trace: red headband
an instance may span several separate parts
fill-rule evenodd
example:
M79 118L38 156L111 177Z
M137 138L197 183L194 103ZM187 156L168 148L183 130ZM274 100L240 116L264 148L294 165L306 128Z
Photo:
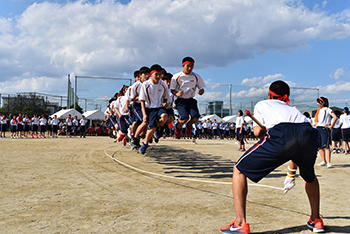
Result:
M269 90L269 94L270 94L275 97L277 97L277 99L283 101L287 103L285 104L289 104L290 101L287 94L286 94L282 96L273 92L274 91Z
M156 72L161 72L157 70L152 70L150 73L151 75Z
M183 66L187 64L194 64L194 62L186 61L182 63L182 67Z

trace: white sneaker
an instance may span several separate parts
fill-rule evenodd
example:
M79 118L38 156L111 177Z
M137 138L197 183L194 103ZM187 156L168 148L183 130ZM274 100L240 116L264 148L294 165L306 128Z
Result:
M322 161L316 165L320 166L326 166L326 162Z
M328 162L327 164L327 168L332 168L333 167L331 163Z
M290 190L296 185L295 180L295 178L293 178L286 176L284 183L284 193L286 193Z

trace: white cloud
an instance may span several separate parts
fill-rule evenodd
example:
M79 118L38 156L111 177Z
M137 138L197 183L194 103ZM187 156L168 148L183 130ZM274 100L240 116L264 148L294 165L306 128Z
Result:
M336 71L330 74L330 77L336 80L337 80L344 76L345 75L345 71L344 68L339 68L337 69L336 70Z
M131 72L143 65L159 63L167 67L179 67L182 56L191 55L195 58L199 67L216 66L224 66L239 60L250 58L257 54L272 50L284 50L305 45L310 39L321 38L328 39L350 37L350 13L345 11L335 15L328 15L324 12L309 10L301 4L294 4L290 1L260 0L235 1L193 0L182 1L178 0L151 0L147 1L135 0L126 5L109 0L101 0L93 4L86 1L78 1L59 4L46 2L33 4L21 15L12 19L0 18L0 68L3 73L0 80L4 81L23 76L57 78L71 72L81 75L93 75L116 76Z
M322 87L320 87L320 92L323 94L335 94L343 92L349 92L350 90L350 82L337 82L333 84L332 84Z
M258 77L248 78L244 78L241 83L242 85L247 86L258 86L265 85L271 82L272 81L280 79L284 79L285 76L283 74L279 73L278 74L268 75L264 77Z

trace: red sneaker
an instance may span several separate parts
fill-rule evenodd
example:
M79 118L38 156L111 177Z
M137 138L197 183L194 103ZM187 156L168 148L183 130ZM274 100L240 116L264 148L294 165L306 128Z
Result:
M192 125L187 125L186 128L186 135L187 137L191 137L192 135Z
M321 232L325 232L324 231L323 221L321 217L319 219L311 220L311 218L309 218L309 221L307 223L307 227L312 231L317 233Z
M125 136L121 134L117 140L118 140L118 142L122 141L124 137Z
M181 129L180 129L176 127L175 129L176 129L175 131L175 135L176 139L180 139L182 135L181 133Z
M223 233L228 234L239 233L250 234L250 228L248 223L246 223L241 226L237 225L235 222L236 220L233 221L233 222L228 225L221 227L220 230Z

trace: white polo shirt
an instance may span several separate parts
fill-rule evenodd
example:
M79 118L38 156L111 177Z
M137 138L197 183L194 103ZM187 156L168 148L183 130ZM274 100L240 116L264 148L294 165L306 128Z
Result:
M80 122L80 126L85 126L87 122L87 120L85 119L81 119Z
M125 112L126 102L129 99L125 96L120 96L116 101L115 106L116 110L117 108L118 110L119 111L121 115L127 115L129 114Z
M162 102L163 104L164 100L168 98L168 89L167 85L164 81L160 80L159 80L158 84L154 84L151 79L150 79L143 83L142 84L141 89L139 97L139 100L145 101L145 104L146 108L157 108L162 107Z
M331 115L332 111L331 109L327 107L324 107L320 109L318 117L318 122L316 124L317 128L319 126L324 127L331 124L332 117Z
M115 100L111 102L109 106L110 110L110 112L113 116L115 114L115 110L117 102L117 100Z
M236 128L242 128L243 122L244 124L244 120L243 116L237 116L236 119Z
M108 107L107 107L104 113L105 117L109 118L111 114L110 112L110 108Z
M341 128L343 129L350 128L350 115L348 115L344 113L344 115L343 113L340 117L340 123L342 124Z
M191 74L187 75L182 72L181 72L174 74L171 80L170 89L176 91L183 90L183 94L179 97L186 99L193 98L195 95L196 88L200 89L204 89L205 88L205 84L202 78L196 73L192 72Z
M130 92L128 98L130 101L135 98L139 96L141 91L142 82L140 81L138 81L134 83L130 88ZM140 103L139 99L138 101L135 101L136 103Z
M54 125L58 125L59 123L59 119L57 118L53 118L52 121L53 126Z
M41 126L45 126L47 123L47 119L45 118L40 118L40 120L39 121Z
M39 120L36 116L34 119L34 117L31 119L32 125L39 125Z
M264 100L259 102L255 105L254 112L254 117L266 127L266 129L270 129L276 125L280 123L301 123L308 122L306 117L298 110L294 107L289 106L285 102L278 100L272 99ZM253 127L258 125L254 122Z
M71 118L67 118L66 120L67 126L72 126L72 119Z

